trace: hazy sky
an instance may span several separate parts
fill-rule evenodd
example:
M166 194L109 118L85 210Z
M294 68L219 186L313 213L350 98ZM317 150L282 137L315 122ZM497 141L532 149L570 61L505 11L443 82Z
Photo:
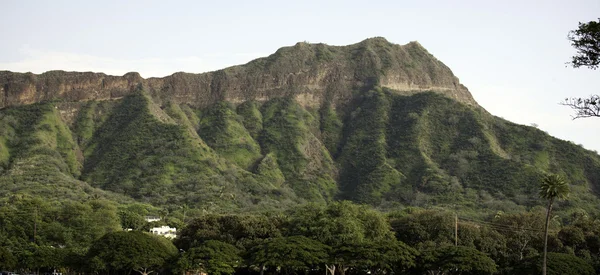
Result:
M0 0L0 70L41 73L48 70L91 71L120 75L130 71L139 71L143 77L164 76L179 71L198 73L243 63L272 53L280 47L292 45L300 41L338 45L354 44L368 37L383 36L393 43L402 44L416 40L452 69L481 105L493 114L521 124L537 123L540 129L562 139L570 140L587 148L600 151L600 118L571 120L572 110L557 104L566 97L600 93L600 70L573 69L564 65L575 52L566 38L568 31L576 28L578 22L597 20L600 15L600 0L578 1L489 1L485 0L467 1L324 1L111 1L20 1Z

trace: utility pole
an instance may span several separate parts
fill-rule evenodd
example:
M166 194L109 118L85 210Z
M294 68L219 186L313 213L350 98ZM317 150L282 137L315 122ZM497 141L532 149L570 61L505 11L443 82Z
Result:
M458 246L458 218L456 212L455 215L455 246Z
M37 208L38 207L34 208L34 227L33 242L36 243L37 226Z

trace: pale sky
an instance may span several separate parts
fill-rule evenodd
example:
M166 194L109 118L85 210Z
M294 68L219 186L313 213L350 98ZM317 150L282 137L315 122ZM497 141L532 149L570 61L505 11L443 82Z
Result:
M575 52L566 37L569 30L576 29L578 23L600 18L600 0L494 1L479 0L469 1L376 1L312 1L163 1L22 1L0 0L0 70L41 73L48 70L91 71L119 75L135 70L145 77L161 77L180 71L199 73L245 63L255 58L269 55L281 47L304 41L334 45L353 44L370 37L381 36L394 43L403 44L416 40L450 68L483 107L493 114L520 124L538 123L539 128L559 138L569 140L588 149L600 151L600 118L571 120L572 110L557 103L567 97L600 93L600 70L573 69L564 65Z

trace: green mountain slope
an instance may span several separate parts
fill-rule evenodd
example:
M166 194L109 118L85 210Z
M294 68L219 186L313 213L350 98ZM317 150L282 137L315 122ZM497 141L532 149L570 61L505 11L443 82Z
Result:
M81 164L77 158L81 153L73 138L71 131L60 118L57 111L52 104L36 104L22 107L3 110L0 115L0 198L6 198L25 194L46 197L51 194L64 200L81 200L91 196L108 198L119 201L124 201L124 197L114 195L92 187L88 183L78 180L81 170Z
M222 156L244 169L249 169L261 156L260 148L258 144L243 125L242 118L236 114L235 110L225 102L221 102L204 110L200 116L200 126L198 130L199 135L207 142L209 146Z
M320 140L316 138L313 131L318 131L315 116L292 100L288 99L274 99L264 104L262 108L263 128L259 139L263 150L267 153L272 153L276 157L277 163L287 182L298 195L312 201L326 201L332 198L335 193L336 185L334 179L336 172L331 156Z
M519 210L541 204L535 192L541 176L547 173L564 173L572 186L572 199L557 206L558 210L584 209L589 212L600 213L600 156L571 143L554 138L535 128L515 124L489 114L474 102L468 91L448 69L416 42L401 46L377 38L346 46L300 43L279 50L271 56L215 72L197 75L180 73L161 79L144 79L133 73L118 78L88 73L64 73L70 77L61 79L61 73L15 75L0 71L0 81L10 93L0 114L0 197L5 198L18 192L54 199L75 200L98 195L115 202L136 201L162 207L187 206L208 211L247 211L283 208L300 202L323 202L346 199L387 209L399 206L444 206L469 211L497 212ZM24 93L37 90L40 82L51 78L48 94L53 101L38 100L44 96ZM28 105L29 100L42 102Z

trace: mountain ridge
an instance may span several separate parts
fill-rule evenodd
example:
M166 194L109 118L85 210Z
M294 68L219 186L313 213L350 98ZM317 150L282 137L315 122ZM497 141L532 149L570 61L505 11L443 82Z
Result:
M376 84L407 94L423 91L436 91L466 104L478 106L468 91L448 68L425 50L418 42L411 42L405 45L392 44L383 38L370 38L355 44L344 46L330 46L323 44L311 44L300 42L290 47L283 47L270 56L256 59L245 64L230 67L215 71L197 74L179 72L162 78L153 77L145 79L134 71L121 76L112 76L101 73L53 71L37 74L0 71L0 108L15 106L53 100L72 102L92 100L104 100L117 99L133 92L140 87L144 87L154 98L163 100L189 104L195 107L204 107L221 100L233 102L242 102L248 100L264 101L292 93L302 102L313 107L319 105L326 100L344 104L352 95L347 92L365 86Z

